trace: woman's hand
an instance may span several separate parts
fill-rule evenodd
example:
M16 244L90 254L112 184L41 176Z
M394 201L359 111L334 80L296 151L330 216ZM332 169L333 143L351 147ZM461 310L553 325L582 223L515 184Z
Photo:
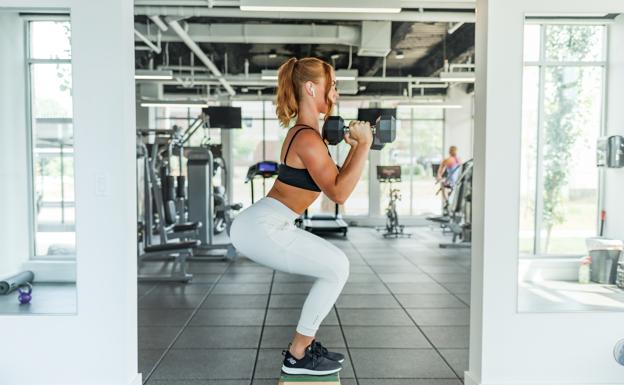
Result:
M370 146L373 140L372 134L372 130L369 122L360 121L352 120L349 125L349 135L351 139L355 140L358 144L362 144Z
M357 140L353 139L348 132L344 135L344 139L345 143L346 143L353 148L355 148L358 144Z

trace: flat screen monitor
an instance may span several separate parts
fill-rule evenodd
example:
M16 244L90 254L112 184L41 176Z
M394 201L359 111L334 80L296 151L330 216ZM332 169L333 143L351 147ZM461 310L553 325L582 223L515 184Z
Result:
M241 107L221 106L211 106L202 110L209 118L209 123L211 128L232 129L238 129L242 128Z

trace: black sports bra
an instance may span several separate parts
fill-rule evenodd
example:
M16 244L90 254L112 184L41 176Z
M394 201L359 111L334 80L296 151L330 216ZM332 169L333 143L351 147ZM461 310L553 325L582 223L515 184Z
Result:
M316 183L315 183L307 169L294 168L286 165L287 156L291 146L296 136L305 129L310 129L314 130L314 128L308 126L304 126L300 129L292 136L284 157L284 162L279 165L277 179L282 182L289 185L307 190L318 192L321 192L321 190Z

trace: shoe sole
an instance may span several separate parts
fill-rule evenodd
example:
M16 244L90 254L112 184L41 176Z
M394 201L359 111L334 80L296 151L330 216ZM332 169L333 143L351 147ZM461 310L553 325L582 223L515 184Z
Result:
M332 374L339 372L343 368L338 368L334 370L320 371L316 370L318 371L308 369L300 368L291 368L284 365L283 365L281 370L286 374L305 375L320 376Z

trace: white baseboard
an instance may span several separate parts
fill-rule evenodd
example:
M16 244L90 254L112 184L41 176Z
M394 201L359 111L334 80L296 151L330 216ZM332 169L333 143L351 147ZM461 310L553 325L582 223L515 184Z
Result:
M559 384L563 385L565 383L549 382L515 382L511 381L491 382L482 382L476 378L477 377L467 370L464 374L464 385L548 385ZM565 385L594 385L591 383L567 383L566 381ZM603 385L622 385L622 383L604 383Z
M142 373L137 373L135 376L128 385L142 385Z

